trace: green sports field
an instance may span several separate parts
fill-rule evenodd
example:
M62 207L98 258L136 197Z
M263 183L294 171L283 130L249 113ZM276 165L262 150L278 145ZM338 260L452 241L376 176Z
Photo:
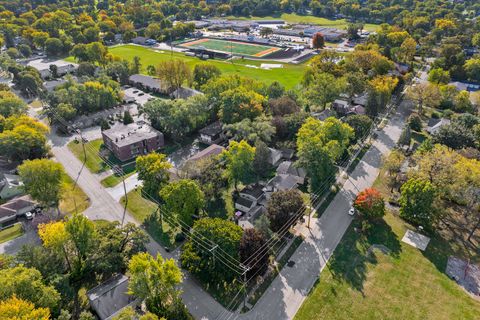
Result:
M214 60L202 60L196 57L187 56L182 53L159 50L133 45L121 45L109 48L110 53L132 62L135 56L141 57L142 73L146 74L146 69L148 65L158 66L159 62L175 59L180 59L186 62L192 69L196 64L208 62L216 66L221 70L222 74L234 74L255 79L266 83L270 83L274 81L278 81L288 89L292 88L299 84L301 81L307 65L303 64L294 65L290 64L284 64L282 68L267 70L258 67L263 63L279 63L272 61L264 60L260 61L244 59L236 59L232 61ZM75 61L73 57L69 57L65 60L73 62Z
M228 53L232 53L236 55L240 55L256 57L263 57L267 55L280 50L280 48L271 46L242 42L221 40L222 39L214 39L204 38L180 44L180 46L186 48L204 48L210 50Z

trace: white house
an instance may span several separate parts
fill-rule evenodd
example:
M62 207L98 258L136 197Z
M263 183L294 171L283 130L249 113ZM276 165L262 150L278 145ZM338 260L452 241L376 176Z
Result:
M437 133L440 129L442 127L451 123L452 122L448 119L444 118L435 119L437 118L430 118L427 125L427 129L426 129L428 133L433 134Z

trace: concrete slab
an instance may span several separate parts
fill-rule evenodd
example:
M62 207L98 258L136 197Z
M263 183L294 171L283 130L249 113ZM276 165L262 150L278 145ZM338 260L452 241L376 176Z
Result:
M423 251L425 251L426 247L427 247L430 240L430 238L413 231L409 230L407 230L407 231L402 239L402 241L414 247Z

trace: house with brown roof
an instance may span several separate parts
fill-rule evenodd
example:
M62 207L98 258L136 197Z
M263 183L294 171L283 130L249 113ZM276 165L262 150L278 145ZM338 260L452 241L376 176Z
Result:
M21 197L15 198L4 204L0 206L0 225L2 225L12 221L24 215L35 208L37 204L28 196Z

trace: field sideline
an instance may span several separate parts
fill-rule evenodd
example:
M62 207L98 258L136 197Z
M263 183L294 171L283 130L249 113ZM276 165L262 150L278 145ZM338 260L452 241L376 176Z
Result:
M259 66L263 63L273 63L278 64L278 62L266 61L258 61L243 59L236 59L233 63L229 61L215 60L201 60L195 57L186 56L182 53L157 50L152 49L135 45L122 45L109 48L110 53L132 62L135 56L141 57L142 73L146 73L146 69L148 65L152 65L156 66L159 62L174 59L180 59L185 61L192 69L197 64L206 62L216 65L222 72L222 74L237 74L241 76L249 77L266 83L270 83L274 81L278 81L289 90L300 83L306 68L306 64L293 65L289 64L284 64L284 68L267 70L254 68L246 66ZM68 57L66 61L74 61L73 57Z
M277 51L281 49L275 46L263 45L257 44L244 42L223 40L219 39L202 38L197 40L192 41L183 43L179 45L180 47L191 48L204 48L210 50L218 51L228 53L232 52L236 55L242 55L256 57L263 57Z

